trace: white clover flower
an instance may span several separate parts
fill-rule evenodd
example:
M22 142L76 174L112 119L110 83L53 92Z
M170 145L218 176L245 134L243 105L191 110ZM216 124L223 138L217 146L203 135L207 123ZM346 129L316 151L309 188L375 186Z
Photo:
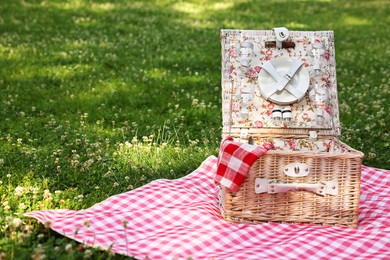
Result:
M15 218L13 219L12 219L11 223L10 223L13 228L16 228L20 226L23 222L20 218Z
M371 152L368 153L368 158L371 159L375 159L377 155L375 154L377 153Z
M51 194L49 190L47 188L46 190L45 188L44 193L43 195L45 199L50 199L51 198Z
M68 253L72 251L73 248L72 243L71 245L70 243L65 246L65 251L69 252Z
M25 231L28 233L31 233L33 231L34 227L35 226L30 225L26 225L25 227Z
M47 258L46 257L45 253L44 255L44 250L42 248L41 244L38 244L37 248L35 248L34 253L32 256L32 259L39 259L39 260Z
M192 106L196 106L194 107L198 106L199 100L197 99L193 99L192 102Z
M85 250L84 254L84 258L88 259L89 258L92 256L93 252L89 249L88 249L86 250Z
M46 228L50 228L51 224L51 221L50 220L46 220L44 223L44 225Z
M27 206L23 203L21 203L18 205L19 209L22 209L23 210L27 208Z
M15 189L15 196L18 197L22 196L25 189L23 188L25 187L17 186Z

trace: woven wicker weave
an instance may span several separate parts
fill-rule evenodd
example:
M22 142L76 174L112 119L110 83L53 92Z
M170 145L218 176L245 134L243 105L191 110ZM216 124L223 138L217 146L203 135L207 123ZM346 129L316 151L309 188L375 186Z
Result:
M250 171L249 176L238 192L233 193L222 186L220 194L222 213L226 220L237 222L255 223L266 222L297 223L305 223L357 227L357 221L360 190L360 182L361 162L363 154L345 145L349 152L341 155L323 153L319 154L291 152L270 151L254 163ZM284 183L297 182L297 180L283 174L283 166L293 162L307 163L313 173L298 180L304 183L315 183L337 179L339 186L339 195L335 196L328 195L322 196L306 191L298 191L275 194L255 194L255 178L273 179Z
M221 213L226 220L236 222L255 223L268 222L291 223L303 223L345 226L356 228L358 223L358 210L360 191L360 177L363 154L338 140L340 133L335 67L333 32L292 32L292 37L303 39L315 35L324 37L327 41L330 58L327 65L330 72L330 85L332 102L330 106L331 116L327 127L309 127L293 125L289 127L275 127L266 122L264 127L257 127L254 122L257 113L271 104L255 92L255 102L250 111L251 115L245 122L240 121L234 108L238 105L233 103L238 90L237 81L245 81L244 84L257 84L250 80L235 77L234 72L238 67L233 59L226 54L232 52L232 48L242 39L258 42L268 37L272 39L273 31L251 31L221 30L223 63L222 70L223 124L223 135L229 135L242 142L248 142L248 136L254 137L256 145L260 140L274 140L281 138L298 142L309 140L310 131L316 130L317 140L324 143L332 141L338 149L313 152L298 146L291 149L270 150L253 165L245 182L235 194L228 189L222 186L219 193ZM271 180L276 183L297 183L314 184L335 181L339 184L337 195L321 195L299 188L278 194L262 193L255 193L256 178ZM284 168L291 163L301 163L310 168L310 174L304 177L298 178L291 177L284 174ZM306 100L292 108L311 109L311 104ZM260 42L260 52L263 46ZM245 130L244 136L241 132ZM230 74L225 72L230 70ZM264 121L265 113L262 119Z

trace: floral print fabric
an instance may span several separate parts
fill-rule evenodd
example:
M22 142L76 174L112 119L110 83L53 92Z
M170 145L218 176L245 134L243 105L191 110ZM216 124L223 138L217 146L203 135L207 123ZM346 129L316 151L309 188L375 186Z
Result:
M261 146L268 143L273 143L274 150L287 151L311 152L316 153L326 152L327 153L336 153L334 154L349 152L337 139L330 139L312 140L306 139L284 138L259 138L255 140L255 144Z
M273 48L266 47L267 42L275 41L274 31L226 30L221 30L222 56L223 115L224 133L228 133L230 127L235 127L275 129L282 128L299 129L313 129L319 131L326 131L332 135L339 136L340 132L334 50L333 32L329 31L315 32L299 32L291 31L289 41L295 42L295 48L284 48L280 50ZM310 76L310 82L309 89L302 100L296 103L281 106L264 99L259 92L258 77L264 63L279 57L293 58L301 60L308 71ZM321 56L320 69L322 74L317 76L314 69L318 63L310 54L311 43L315 37L323 42L324 50ZM276 124L272 116L273 109L287 109L292 111L291 124Z

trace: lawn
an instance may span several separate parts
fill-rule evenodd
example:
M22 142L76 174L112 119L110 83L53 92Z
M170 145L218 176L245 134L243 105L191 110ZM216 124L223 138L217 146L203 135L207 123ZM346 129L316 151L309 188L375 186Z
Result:
M56 234L35 221L21 216L24 212L41 209L84 209L110 196L136 188L158 178L178 178L191 172L208 156L217 154L221 135L220 50L219 34L221 28L270 29L277 26L285 26L292 30L335 30L338 87L343 141L365 153L364 165L390 169L389 135L390 69L390 5L388 1L232 1L178 1L158 0L154 1L102 0L2 0L0 6L0 259L39 259L43 256L55 259L90 259L123 258L110 252L88 248Z

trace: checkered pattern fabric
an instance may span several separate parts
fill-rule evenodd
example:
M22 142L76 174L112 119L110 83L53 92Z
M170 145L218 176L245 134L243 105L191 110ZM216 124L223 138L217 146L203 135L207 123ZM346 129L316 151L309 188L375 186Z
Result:
M366 167L362 168L361 199L358 229L326 226L267 223L255 225L228 223L222 219L218 206L218 188L213 181L217 168L217 157L208 157L198 169L183 178L175 180L157 180L135 190L114 196L88 209L76 211L70 210L48 210L26 213L26 216L34 217L43 223L50 222L52 230L90 246L109 248L117 253L132 256L138 259L186 259L190 257L194 259L390 259L390 171Z
M259 146L236 142L234 141L232 137L228 136L221 142L218 158L217 168L217 172L215 178L215 182L224 186L228 188L233 192L238 191L240 187L245 180L249 173L250 168L254 162L268 151L268 149Z

